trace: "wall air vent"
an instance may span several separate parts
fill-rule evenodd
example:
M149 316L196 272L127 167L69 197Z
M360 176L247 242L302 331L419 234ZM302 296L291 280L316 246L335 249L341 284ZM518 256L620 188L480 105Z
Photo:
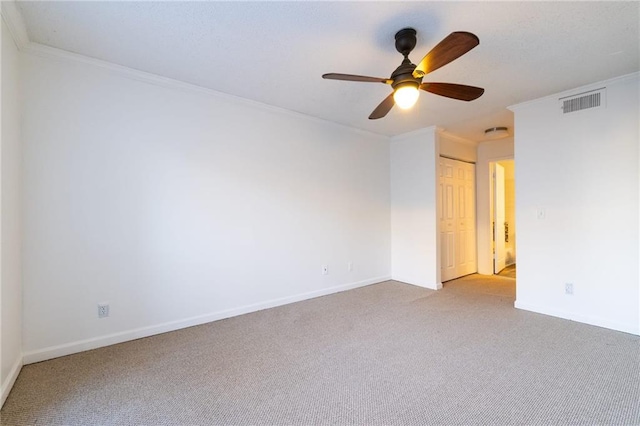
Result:
M562 98L559 99L561 106L561 110L563 114L571 113L587 109L604 107L605 103L606 88L601 88L595 90L574 95Z

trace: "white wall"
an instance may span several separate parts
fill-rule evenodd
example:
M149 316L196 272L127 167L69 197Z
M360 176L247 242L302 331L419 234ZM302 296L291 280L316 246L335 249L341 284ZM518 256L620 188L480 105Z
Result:
M477 152L476 177L477 235L478 273L486 275L493 275L492 227L492 222L490 205L491 199L491 187L490 164L491 162L510 158L514 158L514 141L512 137L502 139L483 142L478 145ZM519 190L517 179L516 182L516 195ZM515 166L517 170L518 165L517 160Z
M1 93L0 194L0 209L1 213L0 232L0 406L2 406L17 376L22 364L22 303L21 280L21 170L22 158L20 136L19 56L18 51L3 19L0 19L2 35L1 46Z
M439 260L437 246L438 241L436 207L436 168L438 151L435 126L392 138L391 143L391 228L392 248L391 252L392 278L396 280L432 289L441 288Z
M375 282L390 279L390 222L389 139L223 95L160 86L129 78L107 69L63 59L50 59L29 54L24 59L25 228L24 235L24 339L25 363ZM111 318L97 319L97 303L110 302ZM321 275L322 264L329 265L329 275ZM353 272L347 271L347 262L353 262Z
M623 78L602 82L513 107L516 127L516 212L518 223L518 275L516 307L633 333L640 335L638 253L639 249L638 218L638 189L640 178L638 163L639 127L638 73ZM560 113L558 98L606 86L606 108L586 110L564 115ZM566 282L573 283L574 295L565 295ZM536 212L544 209L545 218L539 219Z

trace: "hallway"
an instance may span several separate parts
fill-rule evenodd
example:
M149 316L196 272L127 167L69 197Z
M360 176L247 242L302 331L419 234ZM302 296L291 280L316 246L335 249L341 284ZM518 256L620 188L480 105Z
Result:
M500 272L497 275L504 277L512 278L516 279L516 264L513 264L506 267Z

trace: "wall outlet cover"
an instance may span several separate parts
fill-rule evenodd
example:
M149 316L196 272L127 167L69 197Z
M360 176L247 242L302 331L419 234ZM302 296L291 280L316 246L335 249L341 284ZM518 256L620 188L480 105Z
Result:
M99 304L98 305L98 318L105 318L109 316L109 304L103 303Z
M573 283L565 283L565 294L569 295L573 295L574 291L574 287Z

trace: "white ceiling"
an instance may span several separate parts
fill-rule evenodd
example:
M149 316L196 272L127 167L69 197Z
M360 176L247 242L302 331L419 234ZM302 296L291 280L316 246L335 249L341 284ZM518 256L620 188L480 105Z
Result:
M436 124L450 132L473 140L481 140L485 128L503 125L513 127L513 118L507 106L639 70L639 2L142 2L36 2L18 1L31 41L246 98L380 134L397 135ZM456 101L423 92L416 107L408 112L395 108L382 120L368 120L368 115L391 90L388 85L324 80L320 76L330 71L387 78L403 59L394 46L394 33L405 27L414 27L418 33L418 43L410 57L415 64L438 42L452 31L470 31L479 37L480 45L452 63L426 76L424 80L467 84L486 88L485 95L473 102Z

